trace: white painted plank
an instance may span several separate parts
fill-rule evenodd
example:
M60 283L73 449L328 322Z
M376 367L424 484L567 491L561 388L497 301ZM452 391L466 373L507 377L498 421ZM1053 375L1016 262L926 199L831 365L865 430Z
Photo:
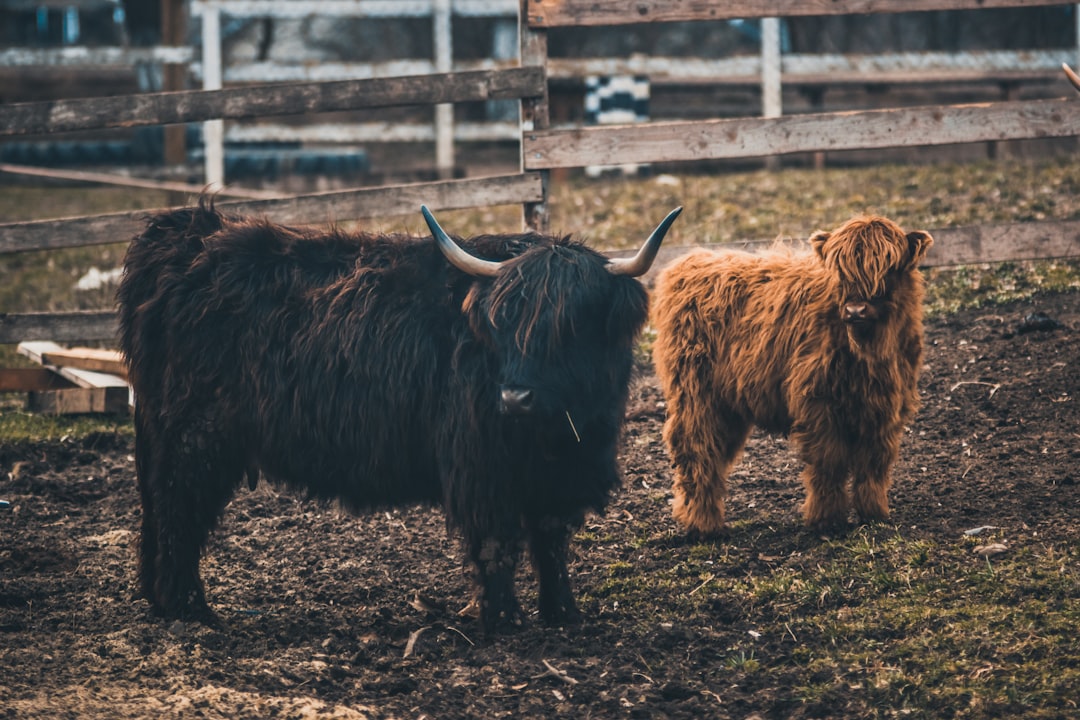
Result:
M89 388L127 387L128 383L124 379L112 374L68 367L61 367L45 364L45 355L51 352L62 352L66 349L56 343L51 341L25 341L18 344L17 352L40 364L80 387Z
M376 18L421 17L432 16L434 0L195 0L191 5L192 14L197 16L205 12L208 7L214 6L227 15L234 17L304 18L316 15L324 17L342 16ZM484 17L513 16L517 10L517 0L453 0L452 7L453 13L461 16Z
M230 143L289 141L307 143L327 143L356 144L382 142L434 142L436 138L435 128L431 124L409 123L358 123L312 124L299 126L268 123L230 125L225 134L226 141ZM465 122L453 124L453 139L458 142L505 141L518 141L520 129L518 123L496 122L485 123L475 122Z

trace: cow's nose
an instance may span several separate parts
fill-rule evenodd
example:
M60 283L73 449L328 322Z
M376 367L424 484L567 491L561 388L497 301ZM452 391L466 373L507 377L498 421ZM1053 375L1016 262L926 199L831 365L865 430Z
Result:
M527 414L532 411L534 400L534 393L532 389L513 386L503 386L501 389L501 409L504 414L517 415Z
M854 322L869 320L869 308L867 303L863 302L851 302L845 304L843 308L843 318L845 322Z

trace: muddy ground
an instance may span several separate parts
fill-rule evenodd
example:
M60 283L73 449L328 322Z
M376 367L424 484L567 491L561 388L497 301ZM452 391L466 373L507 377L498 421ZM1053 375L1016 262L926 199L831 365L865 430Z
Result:
M634 385L623 456L626 481L605 516L591 518L575 546L571 570L586 619L577 629L546 629L532 616L525 631L490 642L482 639L476 620L458 615L470 596L459 548L435 509L404 509L358 517L266 487L240 491L213 539L203 566L210 602L224 622L220 629L156 619L135 595L134 541L139 519L130 437L110 436L0 447L0 536L0 717L220 718L309 717L855 717L902 712L900 701L873 701L843 684L810 698L801 688L813 681L811 665L803 661L825 637L754 628L783 628L770 604L729 596L712 578L768 577L771 573L812 573L825 539L800 527L798 468L783 439L754 436L734 477L730 505L731 537L720 543L687 545L669 517L670 469L659 437L664 410L655 380L646 370ZM851 531L910 543L953 544L970 528L992 524L1011 537L1075 546L1080 536L1080 294L1072 292L928 321L922 409L905 441L891 498L894 512L891 522ZM625 583L662 577L675 579L644 602ZM1025 317L1040 310L1061 325L1055 329L1026 326ZM524 570L519 581L524 604L534 607L536 586ZM680 575L679 567L704 563L710 574Z

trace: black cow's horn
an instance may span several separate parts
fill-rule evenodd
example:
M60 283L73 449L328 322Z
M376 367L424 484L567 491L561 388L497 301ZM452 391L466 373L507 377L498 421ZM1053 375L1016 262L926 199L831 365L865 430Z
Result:
M648 271L655 259L661 243L672 224L682 211L681 205L669 213L648 238L638 252L633 258L617 258L609 260L608 268L611 273L617 275L626 275L632 277L639 277Z
M430 230L440 249L449 262L462 271L470 275L481 277L495 277L498 273L503 263L478 258L472 255L459 246L440 226L426 206L421 206L421 212Z
M1062 62L1062 68L1072 85L1078 90L1080 90L1080 76L1067 64Z

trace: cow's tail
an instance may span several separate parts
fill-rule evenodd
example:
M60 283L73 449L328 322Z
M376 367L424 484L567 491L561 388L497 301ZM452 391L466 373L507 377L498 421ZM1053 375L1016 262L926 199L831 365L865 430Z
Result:
M155 384L153 365L168 356L165 333L169 325L170 308L183 301L182 286L186 272L205 247L205 239L222 228L224 218L213 206L212 200L204 196L197 206L167 211L148 217L145 229L131 241L125 256L122 277L116 296L119 318L119 344L127 362L129 375L137 391Z

